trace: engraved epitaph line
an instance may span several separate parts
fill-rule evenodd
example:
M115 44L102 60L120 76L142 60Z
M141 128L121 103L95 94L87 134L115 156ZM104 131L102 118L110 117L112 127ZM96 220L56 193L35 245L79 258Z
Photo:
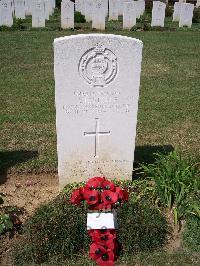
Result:
M100 131L99 126L100 128L100 121L99 121L100 119L99 118L95 118L95 131L91 132L84 132L84 136L93 136L95 137L95 141L94 156L96 158L98 157L98 153L99 139L100 136L110 135L110 131Z

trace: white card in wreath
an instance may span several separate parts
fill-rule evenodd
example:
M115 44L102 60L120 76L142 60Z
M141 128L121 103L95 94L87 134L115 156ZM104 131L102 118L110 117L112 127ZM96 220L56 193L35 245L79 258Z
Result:
M91 213L87 213L87 230L96 229L116 229L117 227L117 225L116 212L95 212Z

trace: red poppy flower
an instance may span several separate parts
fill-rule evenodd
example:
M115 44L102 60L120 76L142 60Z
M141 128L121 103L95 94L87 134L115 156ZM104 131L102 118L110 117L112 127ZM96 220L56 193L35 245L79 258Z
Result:
M128 201L129 195L127 191L128 190L123 190L119 187L116 187L116 192L118 195L119 200L124 201Z
M123 202L124 201L128 201L129 198L129 194L127 190L123 190L124 198Z
M107 205L102 202L101 203L101 199L99 202L94 205L93 205L89 208L92 210L100 210L98 211L110 210L111 208L111 204L109 205Z
M94 177L90 179L89 179L85 186L86 189L95 190L93 189L98 189L102 188L102 185L105 180L105 177Z
M94 242L101 245L105 246L110 249L114 250L115 247L114 242L115 236L109 232L109 230L106 231L106 233L101 233L100 230L96 230L89 234L91 237L93 242Z
M112 182L108 180L105 180L102 185L102 188L105 190L109 190L114 192L115 190L115 184Z
M94 243L93 242L90 246L89 256L93 259L96 260L102 256L102 255L106 253L106 249L102 246L98 244Z
M110 190L106 190L102 192L101 195L102 202L104 203L105 207L108 206L115 204L118 200L118 194L116 192L108 191Z
M77 189L74 191L73 192L70 199L71 203L76 204L76 205L80 204L80 203L83 199L82 190L81 189Z
M107 251L102 253L104 254L101 255L101 256L96 259L97 264L101 266L113 266L114 264L114 252L108 249L104 251Z
M84 189L83 194L83 196L86 201L88 205L94 205L98 203L99 201L99 192L95 190L92 190Z

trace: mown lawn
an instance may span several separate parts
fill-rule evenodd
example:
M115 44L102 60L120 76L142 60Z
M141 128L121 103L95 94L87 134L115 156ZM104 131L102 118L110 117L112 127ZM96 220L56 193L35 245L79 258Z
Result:
M57 165L54 96L53 53L53 40L58 37L73 34L93 32L87 26L74 30L59 30L59 18L57 12L44 30L30 30L26 29L22 31L16 30L4 30L0 32L0 95L1 99L0 112L0 132L1 136L0 143L0 171L25 172L49 172L56 171ZM136 161L140 161L139 155L145 160L147 156L146 152L150 150L150 152L165 147L172 149L177 147L185 153L200 158L200 144L199 140L200 132L200 115L199 111L200 101L200 92L199 88L200 76L200 62L199 58L200 48L200 24L194 24L191 30L183 29L169 31L167 27L164 31L131 31L111 30L117 28L118 23L109 22L106 33L126 35L141 39L144 43L141 79L141 84L137 131L136 148ZM24 23L30 26L30 19ZM55 31L53 27L55 21Z

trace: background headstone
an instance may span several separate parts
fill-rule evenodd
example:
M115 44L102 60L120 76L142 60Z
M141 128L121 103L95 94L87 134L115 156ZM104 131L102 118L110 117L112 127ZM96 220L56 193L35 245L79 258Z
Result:
M32 27L45 27L45 15L44 4L43 0L37 0L32 3Z
M31 12L32 8L32 1L30 0L25 0L25 15L27 16L32 15L32 10Z
M158 1L153 1L152 17L151 26L157 26L164 27L165 13L166 4L162 2Z
M11 1L9 0L1 0L0 5L0 26L4 26L11 27L13 25L13 21L12 10Z
M21 19L25 19L25 4L24 0L15 0L14 4L15 8L15 17Z
M136 6L135 1L132 1L128 2L124 2L123 9L123 29L131 29L136 23Z
M174 22L178 22L180 18L180 14L181 8L182 3L178 2L177 1L174 5L173 20Z
M119 0L109 0L109 20L118 20L119 12Z
M61 4L61 26L63 29L70 28L74 28L74 3L70 1L66 0L63 0Z
M58 165L58 169L60 188L63 188L67 183L83 181L93 176L105 176L109 178L131 179L133 166L139 92L142 52L142 41L135 39L116 35L100 34L88 34L86 35L77 35L55 39L54 44L54 70L56 94L56 115L57 137Z
M92 28L96 29L105 30L105 3L101 0L93 0L93 4L92 21Z
M179 22L179 27L186 26L191 27L192 25L193 12L194 8L194 4L193 4L186 3L181 5L180 17Z
M93 21L92 20L93 5L93 0L85 0L85 18L87 22Z

